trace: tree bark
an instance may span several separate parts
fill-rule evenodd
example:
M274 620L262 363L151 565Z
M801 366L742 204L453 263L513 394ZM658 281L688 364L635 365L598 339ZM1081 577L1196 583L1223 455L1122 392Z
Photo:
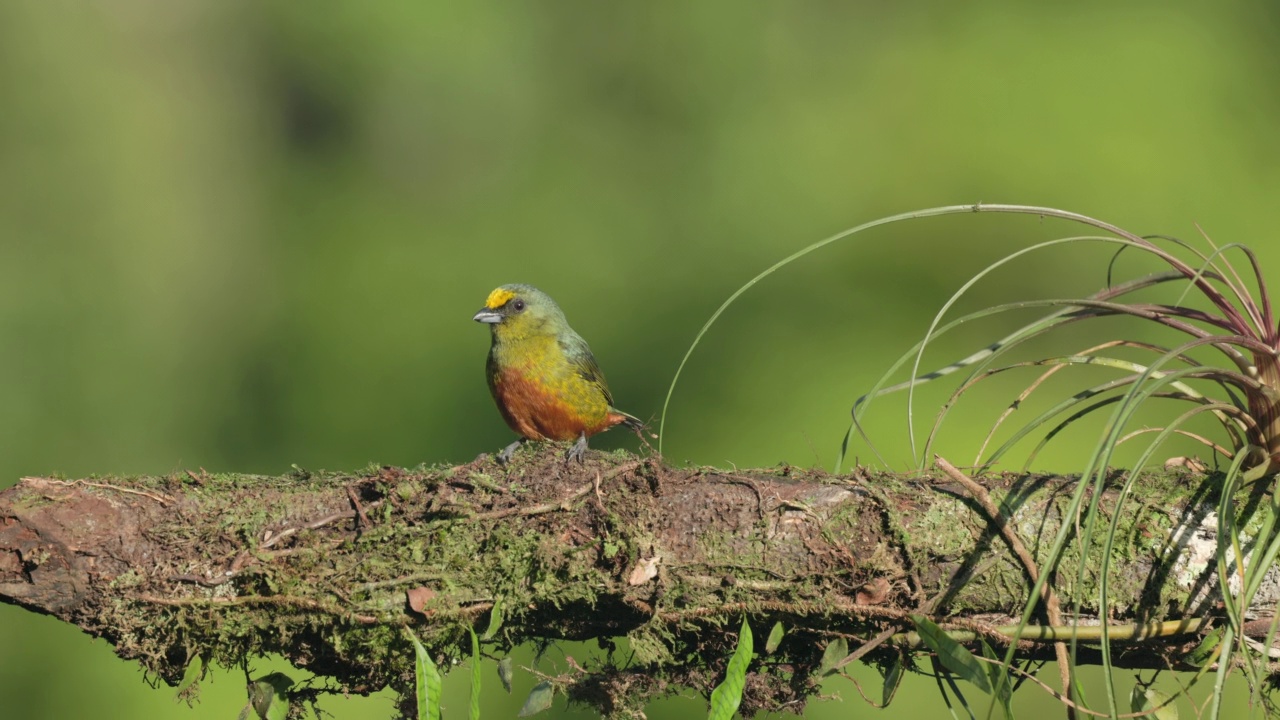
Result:
M566 465L558 447L522 451L507 468L484 456L466 465L409 470L377 466L358 473L298 472L279 477L191 472L161 477L24 480L0 494L0 599L71 622L172 684L195 657L234 668L261 654L275 653L330 681L323 691L370 693L388 685L411 696L414 656L406 627L445 663L470 653L469 627L484 636L483 649L490 657L529 641L627 638L628 652L606 653L553 682L572 698L613 714L638 710L648 698L691 686L706 693L722 678L742 617L748 618L758 639L741 709L796 708L815 692L826 646L841 637L861 660L884 667L923 652L914 637L913 613L994 644L1003 640L997 626L1016 625L1029 599L1029 576L1045 573L1070 624L1123 626L1186 618L1209 619L1189 627L1204 632L1221 604L1215 563L1215 478L1179 470L1145 475L1119 509L1120 471L1102 488L1093 542L1081 543L1079 527L1056 566L1047 555L1079 479L1052 475L992 475L974 478L1008 522L1002 535L971 488L947 478L858 471L842 477L790 467L755 470L682 469L623 453L590 453L585 464ZM1191 667L1187 654L1202 640L1194 631L1112 642L1113 664L1133 668ZM1022 640L1018 658L1053 658L1052 645ZM779 647L767 655L761 648L776 621L787 631ZM1254 607L1274 607L1280 582L1269 582ZM1079 645L1076 662L1097 662L1097 641ZM1118 531L1109 555L1100 541L1113 520ZM1109 581L1108 607L1101 609L1099 580ZM1031 624L1045 625L1045 610L1036 604ZM1255 635L1265 636L1267 618L1254 618ZM1250 513L1259 503L1247 497L1240 503Z

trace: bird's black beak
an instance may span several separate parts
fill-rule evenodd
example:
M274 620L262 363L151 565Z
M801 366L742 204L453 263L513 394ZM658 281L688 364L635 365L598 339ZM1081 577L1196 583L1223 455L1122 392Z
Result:
M496 324L501 322L503 318L501 314L486 307L475 314L473 318L474 321L487 324Z

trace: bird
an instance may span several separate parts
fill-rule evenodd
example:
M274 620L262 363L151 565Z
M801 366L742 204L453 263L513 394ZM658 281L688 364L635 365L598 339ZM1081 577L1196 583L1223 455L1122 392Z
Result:
M528 284L505 284L492 291L473 320L490 326L492 340L486 366L489 387L499 411L509 427L521 436L497 454L499 463L506 464L525 441L575 441L565 460L583 462L589 436L623 423L643 437L644 423L635 417L612 407L613 399L600 368L586 341L570 327L564 313L549 295Z

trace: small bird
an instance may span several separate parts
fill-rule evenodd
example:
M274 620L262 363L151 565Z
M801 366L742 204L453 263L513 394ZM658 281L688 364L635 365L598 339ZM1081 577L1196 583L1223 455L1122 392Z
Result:
M527 440L576 440L566 459L582 462L588 437L621 423L641 434L645 425L638 419L612 407L612 398L604 377L586 341L569 326L563 312L547 294L527 284L507 284L493 290L473 320L491 325L492 342L486 365L490 391L505 421L521 438L507 446L498 455L499 463L508 463L519 446Z

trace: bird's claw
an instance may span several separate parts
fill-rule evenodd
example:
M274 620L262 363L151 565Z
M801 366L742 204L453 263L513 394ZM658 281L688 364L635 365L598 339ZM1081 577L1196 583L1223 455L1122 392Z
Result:
M521 438L513 442L507 446L497 454L496 458L499 465L506 465L510 463L516 451L523 443L525 439Z
M581 434L579 438L570 449L567 454L566 460L566 464L571 463L576 459L580 464L585 462L585 453L588 447L587 440L585 434Z

